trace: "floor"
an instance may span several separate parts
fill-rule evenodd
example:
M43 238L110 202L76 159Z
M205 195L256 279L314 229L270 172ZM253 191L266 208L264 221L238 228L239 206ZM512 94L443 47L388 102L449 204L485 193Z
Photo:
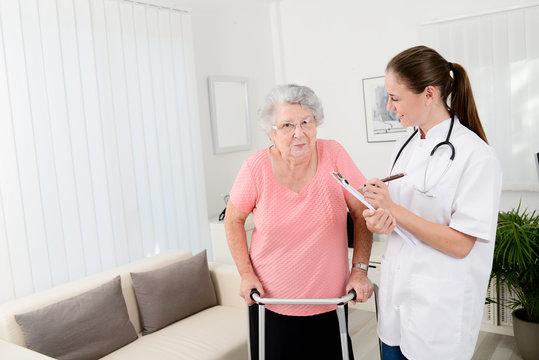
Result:
M378 341L376 330L376 322L375 313L373 312L349 308L349 333L352 339L355 360L380 360ZM514 339L512 336L501 335L492 333L481 332L479 336L475 354L471 360L522 360L518 353Z

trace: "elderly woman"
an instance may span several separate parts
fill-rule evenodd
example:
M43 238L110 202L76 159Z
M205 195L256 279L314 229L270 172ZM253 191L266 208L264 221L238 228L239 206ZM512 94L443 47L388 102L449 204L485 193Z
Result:
M367 229L361 212L366 208L345 190L331 175L331 171L339 171L356 188L364 184L365 179L342 146L335 141L317 139L317 127L323 120L322 105L313 91L307 87L295 85L279 85L271 91L259 113L262 126L273 144L251 155L243 164L232 188L226 212L225 225L228 245L242 279L240 293L249 306L251 349L252 360L258 358L257 312L249 295L251 289L257 289L262 297L281 298L334 298L342 296L352 289L357 291L357 301L366 301L372 294L373 286L367 276L367 267L371 249L372 235ZM335 305L268 305L266 315L266 359L337 359L342 357ZM354 221L354 239L353 268L349 270L346 226L347 208ZM253 214L254 228L250 249L247 244L244 223L249 213Z

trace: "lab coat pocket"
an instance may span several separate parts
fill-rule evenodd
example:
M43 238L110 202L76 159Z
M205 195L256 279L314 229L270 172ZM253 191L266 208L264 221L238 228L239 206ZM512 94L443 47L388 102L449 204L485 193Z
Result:
M448 354L455 350L453 348L459 344L461 337L463 305L464 290L462 284L456 280L435 278L421 275L413 275L410 279L410 298L408 318L409 333L412 341L431 349L435 349L443 353Z

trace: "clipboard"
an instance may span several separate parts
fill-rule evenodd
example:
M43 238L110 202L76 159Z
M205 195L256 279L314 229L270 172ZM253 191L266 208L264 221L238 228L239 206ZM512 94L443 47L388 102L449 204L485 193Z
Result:
M367 202L363 195L349 184L347 180L338 172L332 171L331 173L334 178L349 192L371 210L376 210L371 204ZM393 231L394 231L413 246L417 246L416 245L415 241L407 236L401 228L397 225Z

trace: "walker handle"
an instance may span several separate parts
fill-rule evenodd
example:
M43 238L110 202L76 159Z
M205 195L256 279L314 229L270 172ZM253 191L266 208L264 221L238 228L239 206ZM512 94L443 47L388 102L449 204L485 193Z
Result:
M252 289L250 293L250 298L254 301L260 304L290 305L334 305L343 304L349 301L357 299L357 296L355 290L350 290L348 294L340 298L324 299L287 299L265 298L260 298L260 292L256 289Z
M261 299L260 297L260 293L256 288L252 288L250 293L250 297L253 301L257 302ZM255 300L255 295L258 298L256 299Z

